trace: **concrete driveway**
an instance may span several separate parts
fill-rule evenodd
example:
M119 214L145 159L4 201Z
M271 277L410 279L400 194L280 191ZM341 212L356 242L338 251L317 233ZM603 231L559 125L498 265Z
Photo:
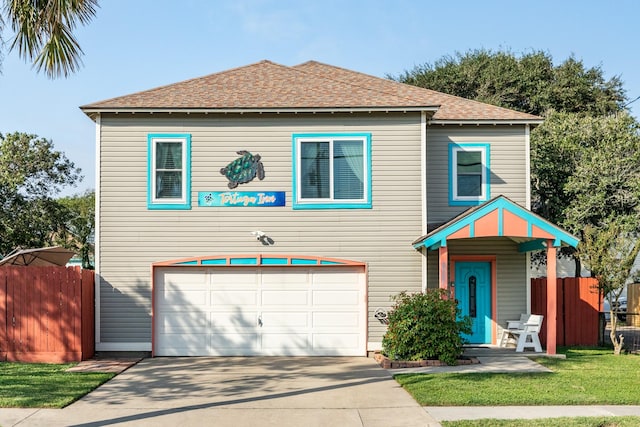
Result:
M109 426L113 425L160 426L279 426L394 426L411 427L440 425L371 358L343 357L207 357L189 358L177 357L145 359L70 406L61 410L1 410L5 415L0 421L4 427L11 425L28 426Z

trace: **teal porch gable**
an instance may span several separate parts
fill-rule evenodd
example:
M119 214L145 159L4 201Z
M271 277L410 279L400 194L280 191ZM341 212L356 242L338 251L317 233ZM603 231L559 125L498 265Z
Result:
M464 239L480 237L502 237L515 238L524 240L519 246L519 252L525 252L544 249L547 241L552 240L554 247L566 246L577 247L579 239L561 228L536 214L526 209L504 196L500 195L481 205L467 210L433 231L419 238L412 243L415 249L425 248L433 250L447 245L447 240L456 239Z

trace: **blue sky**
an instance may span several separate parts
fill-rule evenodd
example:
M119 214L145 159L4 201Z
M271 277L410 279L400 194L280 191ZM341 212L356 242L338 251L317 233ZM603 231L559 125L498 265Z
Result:
M81 105L254 63L266 59L289 66L315 60L377 76L397 75L420 64L432 63L443 56L478 48L509 49L516 54L533 50L547 51L558 64L573 54L588 67L601 66L608 78L617 75L623 80L630 100L640 96L639 16L640 2L633 0L618 0L607 4L590 0L490 1L458 1L438 2L399 0L388 1L336 0L305 1L295 0L102 0L97 16L89 25L75 32L85 53L83 69L66 79L51 80L33 70L13 52L4 54L0 78L0 133L27 132L53 140L56 149L62 151L83 170L84 180L77 188L67 189L65 195L77 193L95 186L95 125L78 109ZM632 114L640 117L640 100L632 104ZM5 32L4 39L8 40L12 34Z

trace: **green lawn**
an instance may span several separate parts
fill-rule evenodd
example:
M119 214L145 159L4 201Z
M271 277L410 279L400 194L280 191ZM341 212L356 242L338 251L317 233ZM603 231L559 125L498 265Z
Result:
M37 364L0 362L0 407L43 408L61 408L73 402L115 376L113 373L70 373L64 371L75 364Z
M445 421L440 423L445 427L637 427L640 423L640 417L578 417L576 418L563 418L545 419L523 420L497 420L493 419L460 421Z
M445 374L399 374L395 378L422 406L477 406L500 405L584 405L601 404L640 405L640 394L637 389L640 382L640 356L634 355L614 356L610 349L558 349L566 355L567 359L538 358L538 362L550 368L553 373L493 374L489 373Z

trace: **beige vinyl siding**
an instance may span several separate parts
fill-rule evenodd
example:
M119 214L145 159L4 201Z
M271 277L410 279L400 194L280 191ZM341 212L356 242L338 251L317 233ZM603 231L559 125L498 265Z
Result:
M427 218L429 223L443 223L470 207L471 206L449 206L449 143L490 143L490 166L491 170L489 199L502 194L522 206L526 206L526 142L524 125L496 126L453 126L431 125L427 127Z
M479 238L473 239L448 240L449 256L472 255L487 255L496 257L497 291L497 320L499 328L497 337L500 337L501 328L506 325L507 320L519 319L521 313L527 313L526 295L529 284L527 280L526 259L527 254L518 252L517 244L508 238ZM428 256L428 288L438 288L438 272L437 267L438 251L429 251Z
M151 342L151 298L150 265L154 262L184 257L227 254L292 254L326 256L366 262L368 267L369 342L380 342L385 329L372 315L377 308L389 308L392 304L390 296L405 290L415 291L421 288L421 254L412 248L411 242L421 234L420 114L267 114L223 115L135 114L103 115L101 121L100 232L100 341L105 343ZM368 132L372 134L372 209L292 210L292 133L345 133ZM147 210L147 137L148 133L163 134L191 134L192 210ZM239 149L261 155L265 170L265 179L238 186L237 191L286 191L286 207L251 207L197 207L198 191L227 191L227 181L219 170L235 158ZM261 229L275 242L272 246L264 246L249 233Z

